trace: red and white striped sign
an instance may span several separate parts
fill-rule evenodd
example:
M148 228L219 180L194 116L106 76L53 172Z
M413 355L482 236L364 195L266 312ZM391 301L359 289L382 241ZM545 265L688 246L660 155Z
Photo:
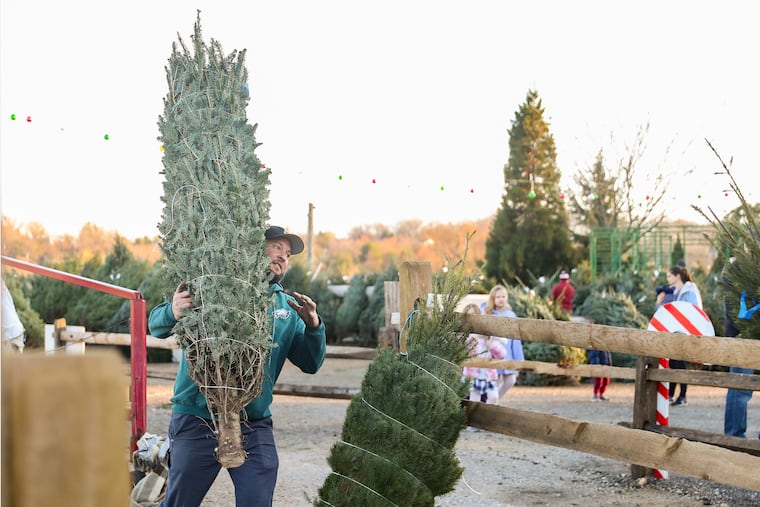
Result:
M703 310L691 303L683 301L674 301L664 305L657 310L649 323L648 330L654 331L687 334L694 336L715 336L714 328L710 319ZM657 391L657 425L668 426L669 422L669 382L658 382ZM654 477L665 479L669 476L667 471L654 469ZM659 368L669 368L668 358L659 358Z
M714 336L715 332L711 320L703 310L693 304L683 301L676 301L665 304L656 311L649 324L648 330L665 332L686 334L696 336Z

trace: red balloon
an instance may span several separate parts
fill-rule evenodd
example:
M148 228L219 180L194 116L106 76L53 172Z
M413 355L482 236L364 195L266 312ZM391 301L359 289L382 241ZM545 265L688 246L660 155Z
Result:
M32 120L31 116L27 116L26 120L27 122L31 122Z

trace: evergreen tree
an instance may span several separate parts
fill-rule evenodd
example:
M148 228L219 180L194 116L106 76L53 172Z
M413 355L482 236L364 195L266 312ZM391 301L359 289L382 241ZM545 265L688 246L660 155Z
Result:
M760 339L760 258L760 204L750 204L746 199L739 185L735 180L728 166L708 141L708 145L718 157L729 180L731 190L736 194L740 201L740 206L722 219L718 218L711 209L709 214L695 206L694 209L701 213L716 228L716 237L711 241L724 258L724 264L719 291L725 306L725 312L739 331L739 337L749 339Z
M603 154L600 149L593 165L586 171L579 171L574 178L579 191L570 196L570 207L578 222L590 230L595 227L616 227L620 208L615 177L609 173L605 166Z
M463 315L455 309L468 290L472 282L464 277L464 261L433 282L433 292L441 295L440 304L430 309L416 309L409 324L406 354L399 354L387 347L380 349L377 358L369 365L359 393L353 397L347 410L340 440L331 447L328 462L332 470L320 488L313 505L384 507L391 505L415 507L433 507L435 497L453 490L464 469L453 448L467 419L461 401L466 395L468 384L461 381L462 362L469 357Z
M542 103L536 91L529 91L525 101L516 113L509 132L509 162L504 166L505 188L500 209L497 214L486 242L486 263L484 267L487 276L506 283L528 279L531 273L539 275L554 272L557 268L574 264L576 257L570 237L567 212L560 196L560 173L556 165L556 151L553 137L545 120Z
M685 261L685 251L681 242L680 238L680 234L676 236L676 241L671 252L671 266L675 266L679 261Z
M331 292L328 286L327 278L322 276L311 280L309 288L305 293L310 294L313 300L317 303L320 317L325 325L326 341L332 344L337 343L338 339L336 332L336 314L341 303L341 299Z
M367 306L368 299L366 293L366 282L364 276L360 275L356 275L352 278L348 289L336 314L336 331L339 339L358 336L359 330L359 318L363 309Z
M164 113L159 119L160 140L164 147L163 215L159 227L167 287L172 289L182 282L192 294L195 306L181 317L174 330L188 364L188 372L206 399L218 437L217 459L223 467L237 467L245 461L246 454L241 442L240 417L245 406L260 394L263 381L264 362L272 345L273 327L268 289L271 276L264 235L269 217L269 173L255 155L255 127L247 122L246 109L249 99L247 71L244 64L245 50L225 55L220 43L213 39L208 45L202 40L199 13L192 39L193 55L181 39L173 47L166 72L169 90L164 102Z
M77 301L82 298L88 289L41 275L34 275L32 278L30 294L30 305L40 316L45 323L52 323L59 318L66 318L70 320L69 309L74 307ZM84 275L82 261L76 256L67 256L63 261L52 263L49 267L65 272ZM71 320L66 321L72 325L78 324Z
M624 154L612 169L607 166L601 148L598 153L595 162L588 168L577 173L574 178L577 187L576 191L570 193L570 210L573 220L574 238L587 249L592 228L616 228L620 231L615 235L622 240L619 248L625 253L636 244L637 239L641 238L662 222L665 216L662 205L671 180L677 174L672 171L660 171L654 175L644 175L648 194L642 203L641 197L632 190L641 183L642 177L640 163L645 151L645 142L649 127L645 125L639 129L631 146L626 145ZM596 241L597 251L610 251L612 238L602 234Z
M119 310L124 302L122 298L93 289L85 289L84 293L67 313L67 322L84 326L89 331L104 331L113 332L126 331L128 327L129 315L121 322L116 321L114 317L119 314ZM139 286L150 269L148 262L136 260L121 236L117 236L113 248L96 270L86 277L110 284L132 289Z
M398 281L398 270L393 263L385 272L378 275L371 294L368 298L368 302L365 308L360 313L358 324L360 341L360 345L365 346L377 346L378 331L385 325L385 281Z

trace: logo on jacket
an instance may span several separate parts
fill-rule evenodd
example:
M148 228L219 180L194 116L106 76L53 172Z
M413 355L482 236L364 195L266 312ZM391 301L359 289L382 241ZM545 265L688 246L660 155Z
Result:
M276 309L273 314L275 319L286 319L290 317L291 311L287 309Z

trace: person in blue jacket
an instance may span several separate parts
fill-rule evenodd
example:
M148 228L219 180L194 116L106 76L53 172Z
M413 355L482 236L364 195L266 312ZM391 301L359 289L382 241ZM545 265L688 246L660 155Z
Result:
M300 253L304 250L303 241L296 235L286 233L282 227L272 226L265 231L265 236L272 275L269 289L274 302L269 316L274 319L274 347L269 351L261 394L244 408L246 413L241 419L241 431L247 457L242 466L227 469L234 485L237 506L272 506L279 463L274 437L270 408L273 398L273 388L286 359L290 361L305 373L315 374L323 364L326 354L326 338L324 324L318 315L315 302L307 296L296 292L287 295L280 283L288 269L290 256ZM217 439L205 398L188 373L188 365L183 351L174 385L172 412L168 433L170 443L167 491L161 507L199 507L221 468L216 456ZM150 334L159 338L167 338L184 312L193 307L192 295L181 282L172 296L172 302L166 301L153 308L148 319Z

